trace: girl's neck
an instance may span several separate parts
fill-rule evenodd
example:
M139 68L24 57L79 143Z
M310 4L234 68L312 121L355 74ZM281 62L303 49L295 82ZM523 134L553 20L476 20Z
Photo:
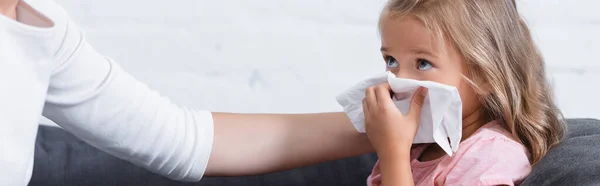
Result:
M15 20L17 19L17 13L16 8L19 2L19 0L0 0L0 14L1 14Z
M462 127L462 136L461 141L463 141L469 137L474 133L481 127L490 121L490 119L485 116L483 108L478 108L464 117L463 116Z

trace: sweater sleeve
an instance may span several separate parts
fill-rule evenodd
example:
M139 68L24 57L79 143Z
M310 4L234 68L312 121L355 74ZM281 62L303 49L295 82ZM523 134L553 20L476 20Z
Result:
M116 63L111 59L101 55L86 42L84 35L69 18L62 20L55 20L56 24L62 27L58 37L62 44L58 46L55 58L56 65L52 72L43 115L84 141L108 153L154 172L176 180L187 181L197 181L201 179L207 165L213 141L213 120L211 112L207 111L192 110L173 104L168 98L162 97L156 92L127 73Z

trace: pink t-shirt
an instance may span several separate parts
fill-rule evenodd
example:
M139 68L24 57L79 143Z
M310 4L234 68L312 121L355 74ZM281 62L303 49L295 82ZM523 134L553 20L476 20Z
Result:
M510 138L510 133L501 126L497 122L493 121L483 126L471 136L460 143L460 147L453 157L445 156L435 160L424 162L420 162L418 159L428 145L417 145L411 149L411 167L414 181L416 186L451 185L517 185L529 174L531 167L527 156L527 152L524 146ZM375 166L372 173L367 180L367 186L377 186L381 184L381 177L378 162Z

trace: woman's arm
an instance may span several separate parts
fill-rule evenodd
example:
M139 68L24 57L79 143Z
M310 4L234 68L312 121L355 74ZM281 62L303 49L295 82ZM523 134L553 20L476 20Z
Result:
M52 73L43 115L84 141L115 156L173 179L188 181L197 181L204 175L250 175L278 171L360 154L373 151L366 136L357 132L343 113L283 115L266 115L215 113L189 109L174 104L167 98L163 97L121 69L118 64L96 52L85 39L84 35L65 13L57 14L63 9L43 6L53 13L51 17L55 23L58 46L55 57L56 65Z
M240 114L214 113L215 129L215 135L214 144L206 174L212 176L227 176L259 174L295 168L321 162L353 156L374 151L366 135L357 132L344 113L296 114Z

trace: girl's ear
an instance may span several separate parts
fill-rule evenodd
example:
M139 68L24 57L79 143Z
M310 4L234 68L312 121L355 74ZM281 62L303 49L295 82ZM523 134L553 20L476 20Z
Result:
M486 79L471 79L464 75L463 74L464 81L465 79L467 83L469 83L475 92L477 94L481 96L485 97L492 93L493 87ZM481 75L475 75L475 77L481 77Z
M471 85L476 94L480 96L485 97L489 96L492 92L493 91L493 87L489 82L489 81L482 80L476 81L472 81L467 79L467 80Z
M493 86L485 75L479 70L471 70L470 72L470 76L474 78L472 82L469 78L467 78L474 86L476 92L480 95L485 97L492 93L493 91Z
M492 85L488 82L484 82L486 83L483 83L480 87L479 93L483 96L488 96L492 91Z

